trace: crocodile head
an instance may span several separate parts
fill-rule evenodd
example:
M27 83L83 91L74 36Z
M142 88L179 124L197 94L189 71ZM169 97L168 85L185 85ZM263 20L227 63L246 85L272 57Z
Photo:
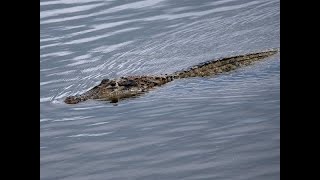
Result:
M127 77L123 77L116 79L103 79L100 84L96 86L88 91L80 95L72 96L67 97L64 102L68 104L76 104L80 102L85 101L89 99L94 99L107 100L113 103L115 103L122 99L133 97L140 95L157 86L164 84L173 80L173 77L169 76L160 77L154 76L131 76Z

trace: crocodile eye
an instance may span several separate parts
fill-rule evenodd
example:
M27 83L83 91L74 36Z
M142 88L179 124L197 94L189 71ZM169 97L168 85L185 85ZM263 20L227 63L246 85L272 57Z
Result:
M111 81L110 84L111 86L115 86L116 84L116 82L115 81Z

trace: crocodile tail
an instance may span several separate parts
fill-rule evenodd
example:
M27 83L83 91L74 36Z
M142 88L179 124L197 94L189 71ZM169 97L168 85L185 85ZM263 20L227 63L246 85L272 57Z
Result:
M209 61L201 63L185 70L179 71L176 72L171 75L174 79L186 78L191 77L200 77L209 76L221 73L226 72L251 64L256 61L266 58L275 54L281 50L279 49L270 49L272 50L261 51L263 52L250 53L243 55L233 56L225 58L214 60Z

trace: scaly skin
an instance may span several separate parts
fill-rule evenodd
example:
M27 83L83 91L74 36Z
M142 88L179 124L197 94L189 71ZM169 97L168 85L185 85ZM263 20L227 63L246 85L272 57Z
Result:
M234 70L240 67L246 66L275 54L278 52L278 49L273 49L271 50L230 57L205 62L187 69L187 70L178 71L172 74L163 76L133 76L123 77L111 80L107 79L103 79L100 84L96 86L88 91L80 95L72 96L67 97L64 102L68 104L76 104L85 101L89 99L96 99L109 101L114 104L120 100L133 97L138 96L145 93L154 88L162 85L177 79L192 77L199 77L210 76L229 71Z

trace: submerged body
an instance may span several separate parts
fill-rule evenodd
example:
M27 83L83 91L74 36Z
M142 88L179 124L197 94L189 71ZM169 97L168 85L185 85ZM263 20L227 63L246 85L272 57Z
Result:
M162 85L172 81L176 79L192 77L199 77L210 76L221 73L230 71L240 67L249 65L256 61L260 60L273 55L279 51L276 49L266 51L230 57L214 60L208 61L192 67L188 69L176 72L172 74L163 76L133 76L123 77L116 79L111 80L107 79L103 79L100 84L96 86L88 91L80 95L72 96L67 97L64 102L68 104L74 104L91 99L107 100L113 103L126 98L134 97L149 91L154 88Z

